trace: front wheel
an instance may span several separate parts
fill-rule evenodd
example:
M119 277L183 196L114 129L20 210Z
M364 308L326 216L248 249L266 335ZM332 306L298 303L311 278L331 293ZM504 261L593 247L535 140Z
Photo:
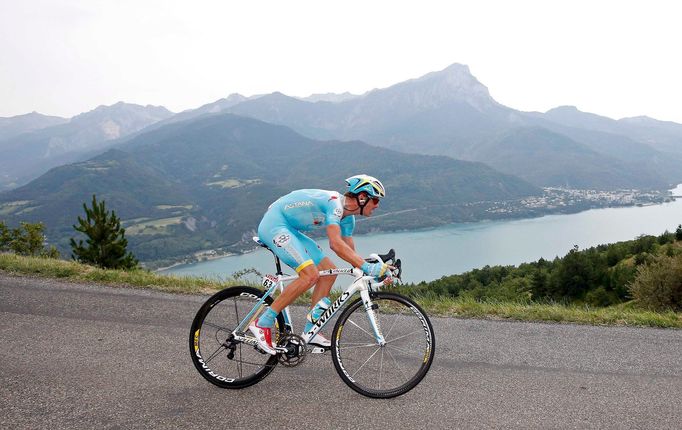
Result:
M232 337L232 332L256 305L265 292L254 288L241 286L224 289L210 297L198 311L191 326L189 344L192 361L201 375L210 382L222 388L245 388L258 382L267 376L277 364L277 356L263 353L252 346L235 341ZM280 313L277 317L275 333L276 338L283 332L284 320ZM272 297L267 297L265 303L261 308L272 303ZM259 315L261 309L254 316Z
M332 334L332 356L335 367L343 381L355 391L366 396L376 398L389 398L401 395L412 389L424 378L430 367L433 360L435 347L435 337L431 323L422 309L409 298L393 293L377 292L370 295L372 306L368 311L360 298L347 307L338 319ZM375 313L379 331L383 335L385 342L383 346L378 344L373 327L368 316L367 311Z

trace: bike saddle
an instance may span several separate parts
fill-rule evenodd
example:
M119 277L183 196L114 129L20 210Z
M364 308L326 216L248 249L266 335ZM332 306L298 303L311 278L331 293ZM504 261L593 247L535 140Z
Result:
M268 249L267 244L266 246L264 242L262 242L258 236L254 236L253 238L252 236L253 241L255 242L262 247Z

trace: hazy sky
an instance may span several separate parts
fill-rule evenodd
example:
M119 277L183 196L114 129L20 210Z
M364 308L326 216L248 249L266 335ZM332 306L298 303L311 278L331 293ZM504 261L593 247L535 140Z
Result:
M455 62L466 64L497 101L515 109L543 111L561 105L576 105L579 109L615 118L643 115L682 123L682 3L671 1L431 1L325 0L229 1L110 0L0 0L0 116L11 116L34 111L67 117L121 100L132 103L162 105L175 112L197 107L236 92L247 95L278 91L299 97L324 92L362 93L442 69Z

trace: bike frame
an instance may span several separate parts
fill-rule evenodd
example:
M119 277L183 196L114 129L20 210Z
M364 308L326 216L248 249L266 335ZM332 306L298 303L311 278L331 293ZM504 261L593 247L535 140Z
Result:
M333 317L349 299L359 292L366 311L378 345L385 345L385 340L380 330L379 324L374 311L374 306L370 296L371 289L383 286L384 282L374 282L374 277L365 275L359 269L353 268L319 270L320 277L342 275L349 275L356 278L314 323L312 330L307 333L308 339L312 339ZM255 338L243 335L245 329L262 306L268 306L265 302L266 298L272 295L278 287L282 293L285 288L284 284L299 278L295 276L286 276L280 274L276 275L264 275L262 284L266 291L254 307L239 324L232 333L234 339L251 345L256 346L257 342ZM288 305L282 312L285 324L289 332L293 333L293 327Z

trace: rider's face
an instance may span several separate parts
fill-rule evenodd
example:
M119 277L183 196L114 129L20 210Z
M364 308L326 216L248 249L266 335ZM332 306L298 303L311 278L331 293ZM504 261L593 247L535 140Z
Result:
M375 198L369 198L369 200L365 207L363 212L365 216L371 216L374 210L375 209L379 206L380 200L381 199Z

